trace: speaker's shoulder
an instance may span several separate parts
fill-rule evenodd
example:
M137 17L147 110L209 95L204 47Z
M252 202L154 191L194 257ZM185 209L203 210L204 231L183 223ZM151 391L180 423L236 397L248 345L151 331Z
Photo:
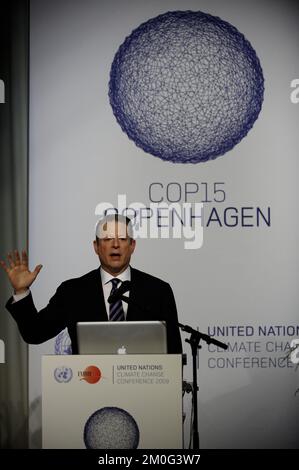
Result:
M75 288L81 286L82 286L95 282L99 282L101 278L100 274L100 270L99 268L89 272L84 274L84 275L66 280L59 286L62 288Z
M169 286L169 284L165 281L157 277L145 272L139 270L134 268L131 268L131 281L149 285L158 286L161 288Z

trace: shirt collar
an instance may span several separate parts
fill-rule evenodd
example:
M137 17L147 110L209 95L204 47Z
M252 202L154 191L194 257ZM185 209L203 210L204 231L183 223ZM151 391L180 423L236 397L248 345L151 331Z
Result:
M107 272L101 267L100 269L100 273L101 277L102 285L104 285L111 281L111 279L115 279L116 278L123 282L126 281L130 281L131 279L131 270L130 266L128 266L125 271L124 271L120 274L117 276L113 276Z

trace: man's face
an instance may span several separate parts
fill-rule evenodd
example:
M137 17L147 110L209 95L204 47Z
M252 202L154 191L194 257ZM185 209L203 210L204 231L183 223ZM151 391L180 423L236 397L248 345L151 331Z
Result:
M122 222L109 221L101 227L100 237L94 241L94 249L100 260L103 269L112 275L117 275L124 271L129 265L131 256L135 249L136 241L128 237L126 224Z

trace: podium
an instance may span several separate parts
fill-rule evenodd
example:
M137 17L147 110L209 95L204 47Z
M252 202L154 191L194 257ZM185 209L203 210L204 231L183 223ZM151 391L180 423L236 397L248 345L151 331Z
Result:
M102 355L42 356L42 422L43 448L68 449L136 449L183 449L182 402L182 355L152 355Z

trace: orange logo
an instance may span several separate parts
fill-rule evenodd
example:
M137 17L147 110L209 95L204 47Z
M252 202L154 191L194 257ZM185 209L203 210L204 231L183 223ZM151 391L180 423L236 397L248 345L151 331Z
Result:
M102 378L102 374L99 368L93 365L86 367L84 371L80 371L79 370L78 375L81 376L80 380L84 380L89 383L91 384L95 384L96 383Z

